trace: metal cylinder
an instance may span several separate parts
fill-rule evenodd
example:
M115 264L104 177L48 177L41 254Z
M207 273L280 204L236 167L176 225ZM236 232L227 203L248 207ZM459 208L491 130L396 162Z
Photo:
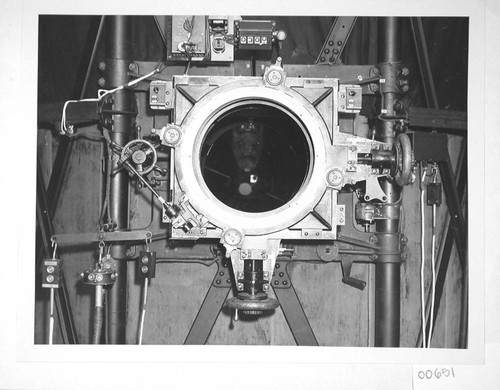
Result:
M129 16L111 16L106 18L106 71L105 76L106 88L113 88L129 82L128 67L130 62L131 20ZM111 255L116 261L117 280L108 292L108 313L107 317L108 323L108 343L113 344L124 344L126 340L127 275L126 244L114 244L111 248ZM124 171L120 171L110 178L110 217L116 224L118 230L128 228L129 197L128 174ZM110 135L112 141L119 145L123 146L128 143L134 122L134 117L126 114L113 114L112 119L113 123ZM113 94L113 111L126 112L134 105L134 97L131 91L123 89ZM117 162L113 161L110 173L117 169Z
M259 260L244 260L244 279L243 283L245 292L253 296L263 292L263 262Z
M375 274L376 283L375 292L375 346L386 347L398 347L400 339L400 268L401 258L399 254L393 254L399 250L399 218L395 219L377 220L376 225L376 232L384 235L384 240L386 244L386 250L379 254ZM394 79L397 68L394 64L400 60L400 31L401 19L394 17L380 18L378 27L379 41L379 67L382 78ZM394 122L380 120L377 127L379 140L387 143L392 144L395 137ZM388 198L387 203L395 203L399 201L402 189L390 179L382 179L381 186ZM394 116L394 106L399 94L389 87L385 90L381 88L383 107L386 111L386 116ZM388 207L400 207L398 205Z

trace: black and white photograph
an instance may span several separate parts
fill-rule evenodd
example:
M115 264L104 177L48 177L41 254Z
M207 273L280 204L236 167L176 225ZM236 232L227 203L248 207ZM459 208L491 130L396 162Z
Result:
M11 194L22 207L21 216L12 209L17 236L9 293L13 325L4 350L15 355L0 371L8 388L95 388L119 386L125 388L308 388L445 389L478 384L494 390L500 361L498 270L494 266L497 214L493 195L500 185L494 174L500 140L494 129L495 104L500 104L491 51L498 45L491 33L500 12L490 1L479 1L426 8L405 0L396 8L368 1L339 7L278 2L271 6L190 4L126 9L41 6L17 8L21 44L13 56L22 63L8 83L19 78L14 101L23 108L13 115L21 125L15 138L5 144L27 175L6 166ZM69 380L79 365L95 379ZM50 366L61 378L33 379ZM20 364L31 368L27 377L19 377Z

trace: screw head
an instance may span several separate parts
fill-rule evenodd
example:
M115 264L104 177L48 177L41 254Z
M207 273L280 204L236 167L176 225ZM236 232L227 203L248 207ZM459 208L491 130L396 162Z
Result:
M96 281L99 282L103 280L103 275L101 274L97 274L95 278Z
M143 266L142 268L141 266L141 272L143 273L147 273L149 269L147 266Z
M143 256L145 257L142 257L141 262L144 264L148 264L149 260L147 256Z
M49 282L50 283L54 281L54 276L52 275L48 275L46 279L48 283Z
M47 268L47 272L49 273L53 273L54 271L55 270L53 266L48 266Z

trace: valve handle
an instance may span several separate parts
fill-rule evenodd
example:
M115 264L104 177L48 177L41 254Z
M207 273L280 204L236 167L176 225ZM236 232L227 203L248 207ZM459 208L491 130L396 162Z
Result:
M398 185L403 186L411 184L411 177L413 162L413 153L410 140L407 134L401 132L396 138L394 143L393 150L395 154L395 163L391 173L394 179Z

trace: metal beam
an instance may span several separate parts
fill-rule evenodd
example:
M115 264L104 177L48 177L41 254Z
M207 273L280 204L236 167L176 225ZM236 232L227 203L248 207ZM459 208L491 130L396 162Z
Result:
M425 36L421 17L412 17L410 21L419 67L422 79L422 84L424 89L424 93L427 105L427 107L431 107L437 109L439 108L438 102L433 79Z
M467 112L434 109L417 107L409 107L408 112L408 118L410 127L415 127L434 128L456 130L463 131L465 135L467 129Z
M273 279L273 290L280 304L283 313L293 336L298 346L318 346L318 342L311 327L296 293L286 269L290 261L277 261L275 275Z
M51 242L51 237L53 232L52 219L47 200L47 196L39 162L37 164L37 202L36 206L37 216L37 229L43 245L43 253L47 259L52 257ZM61 332L63 343L76 344L78 343L75 325L70 304L68 290L64 278L64 273L62 273L60 281L61 287L57 289L55 295L56 311L61 327ZM41 258L36 261L36 273L40 272Z
M327 38L314 64L338 64L340 61L340 57L356 21L357 17L344 17L337 17L334 22L331 28Z
M231 288L231 283L230 274L226 263L223 264L220 260L216 262L218 266L217 272L193 323L183 344L190 345L204 345L207 341L211 331L225 302Z

